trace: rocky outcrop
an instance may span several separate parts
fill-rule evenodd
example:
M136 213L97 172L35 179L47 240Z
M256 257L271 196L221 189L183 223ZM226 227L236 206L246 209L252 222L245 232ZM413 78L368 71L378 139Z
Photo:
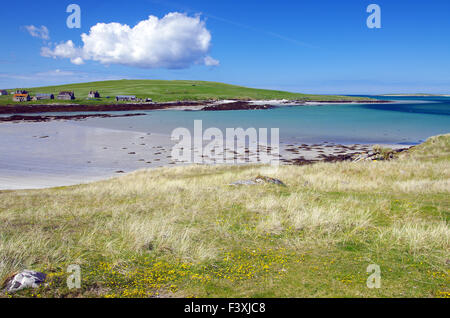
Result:
M206 111L214 111L235 110L250 110L265 109L269 109L276 108L276 106L270 105L265 104L267 105L252 104L248 102L244 101L235 101L237 102L226 103L216 104L207 106L201 109L201 110Z

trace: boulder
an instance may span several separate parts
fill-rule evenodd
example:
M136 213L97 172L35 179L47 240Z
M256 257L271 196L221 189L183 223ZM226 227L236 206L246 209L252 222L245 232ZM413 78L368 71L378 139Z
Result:
M14 293L23 289L28 288L38 288L40 284L44 282L47 275L43 273L29 270L25 270L15 275L12 279L8 281L6 285L6 289L8 293Z
M281 180L264 176L257 176L254 180L255 182L260 183L269 183L282 186L286 186Z
M230 184L231 185L235 186L242 185L256 185L257 183L255 181L251 180L239 180Z
M230 184L231 185L235 186L242 185L255 185L267 183L273 184L281 186L286 186L281 180L264 176L257 176L257 177L253 179L243 180L239 180Z

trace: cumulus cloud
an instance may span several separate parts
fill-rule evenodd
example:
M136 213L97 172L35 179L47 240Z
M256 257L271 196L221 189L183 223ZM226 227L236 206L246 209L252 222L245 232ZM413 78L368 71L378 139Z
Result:
M74 42L70 40L66 42L55 46L55 48L53 49L44 46L41 50L41 55L45 57L50 57L69 58L73 64L79 65L84 63L82 56L84 55L83 50L79 48L75 47Z
M44 40L48 40L50 39L49 32L48 28L45 26L37 27L33 25L27 25L29 26L24 26L24 27L28 32L31 36L39 38Z
M61 58L68 58L74 64L82 64L87 60L97 61L103 64L118 64L143 68L168 68L172 69L188 67L193 64L203 64L209 66L218 66L219 62L208 55L211 39L211 34L206 28L204 23L199 16L191 17L181 13L173 12L160 19L152 15L146 20L142 21L133 27L118 23L99 23L90 28L89 34L83 33L81 37L83 45L77 48L71 40L57 45L52 48L48 47L42 48L41 55L46 57Z

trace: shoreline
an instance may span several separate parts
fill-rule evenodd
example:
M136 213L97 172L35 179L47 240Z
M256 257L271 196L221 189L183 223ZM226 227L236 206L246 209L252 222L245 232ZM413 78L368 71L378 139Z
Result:
M392 103L392 101L380 100L359 101L351 100L325 101L276 100L267 101L261 100L223 100L219 101L191 101L159 103L140 103L118 104L85 105L79 104L50 104L28 105L6 105L0 107L0 114L24 114L54 112L110 112L123 111L166 110L170 109L179 110L219 111L224 110L243 110L266 109L285 106L300 106L330 104L371 104Z
M28 174L23 171L0 169L0 192L20 190L30 190L45 189L61 187L67 187L98 182L113 179L117 177L149 169L171 168L183 166L240 166L248 165L263 166L266 164L248 160L256 154L246 152L245 162L233 163L223 163L221 164L213 162L197 164L193 163L182 163L170 160L170 150L163 146L153 146L156 152L150 158L137 160L148 165L148 167L120 168L127 166L126 163L119 165L115 168L106 169L103 167L98 171L86 173L86 171L77 174L72 171L68 171L64 174L59 171L56 173L45 173L39 172ZM344 145L339 144L330 146L329 142L320 144L292 146L280 150L279 166L284 166L288 165L295 166L299 166L310 165L322 162L333 163L341 162L378 161L381 159L373 159L373 151L371 150L374 145L362 145L358 144ZM392 148L392 153L395 154L407 151L416 146L382 145L384 147ZM128 154L136 157L136 153L130 151ZM243 157L234 157L235 160L239 159L244 161ZM334 149L328 151L327 147L333 147ZM86 164L93 164L90 160ZM264 152L267 147L262 147ZM162 158L167 158L164 163ZM38 138L49 138L48 136Z
M0 123L3 122L19 123L28 122L45 122L61 120L72 120L76 121L83 120L90 118L114 118L125 117L144 116L148 115L144 113L132 113L130 114L115 115L105 114L93 114L73 115L69 115L37 116L15 115L5 117L0 117Z

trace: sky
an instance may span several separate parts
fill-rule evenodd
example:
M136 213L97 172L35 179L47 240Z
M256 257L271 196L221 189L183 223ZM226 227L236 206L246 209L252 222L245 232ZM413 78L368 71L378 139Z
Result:
M129 79L200 80L222 82L253 87L321 94L450 93L450 1L446 0L348 0L344 1L324 0L267 1L263 0L178 0L174 1L152 0L71 0L45 1L17 0L6 10L0 10L0 26L2 37L0 55L0 88L30 87L102 80ZM68 28L67 21L70 14L65 11L70 4L77 4L81 10L81 28ZM371 13L366 12L369 4L377 4L380 9L381 28L369 28L366 22Z

